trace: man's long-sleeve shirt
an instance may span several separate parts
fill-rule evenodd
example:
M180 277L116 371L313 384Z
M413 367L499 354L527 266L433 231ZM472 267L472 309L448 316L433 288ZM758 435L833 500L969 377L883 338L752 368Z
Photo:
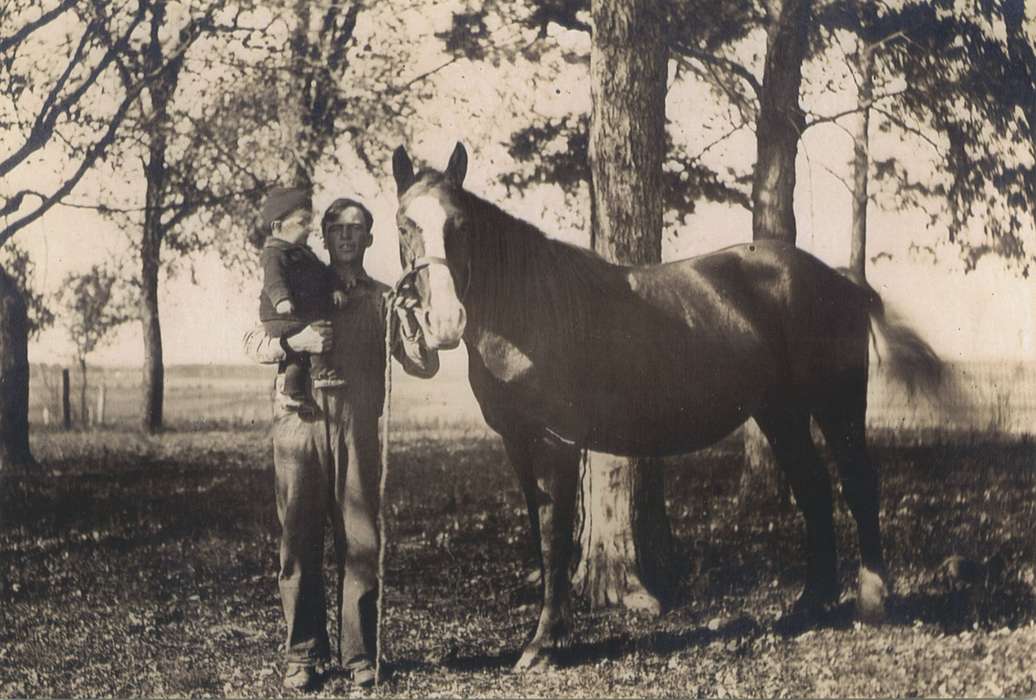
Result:
M345 389L355 401L364 401L380 413L384 394L385 344L385 322L389 287L363 275L347 293L347 303L341 308L332 310L329 317L332 325L333 345L327 356L345 382ZM402 333L394 333L396 340L393 349L393 354L408 374L425 378L433 376L438 370L438 353L426 347L420 334L416 339L405 338ZM269 337L260 325L246 332L243 341L245 353L255 361L266 364L281 362L288 356L278 339Z

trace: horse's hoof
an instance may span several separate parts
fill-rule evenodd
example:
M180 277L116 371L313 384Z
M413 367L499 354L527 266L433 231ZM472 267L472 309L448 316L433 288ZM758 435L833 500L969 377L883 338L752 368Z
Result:
M658 617L662 615L663 607L661 601L656 597L644 590L639 590L624 597L622 601L623 605L628 609L654 617Z
M839 592L837 586L827 587L821 591L816 589L806 588L800 595L793 605L792 614L818 618L822 618L833 610L839 600Z
M861 567L859 571L859 579L858 594L856 603L857 613L860 620L870 624L879 624L885 619L885 605L888 594L888 589L881 575L866 567Z
M551 669L554 665L547 652L543 649L539 647L527 647L524 651L512 670L517 673L540 673Z

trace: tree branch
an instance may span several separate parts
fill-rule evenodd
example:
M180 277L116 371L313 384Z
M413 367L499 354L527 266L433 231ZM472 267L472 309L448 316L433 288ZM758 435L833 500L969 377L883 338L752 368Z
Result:
M699 162L706 153L718 145L731 137L740 130L744 129L748 125L745 123L741 123L730 129L716 139L709 143L700 151L695 155L690 158L690 162Z
M14 234L21 229L37 220L71 191L98 159L113 142L119 127L143 86L142 83L137 92L127 95L110 122L107 130L101 139L97 141L87 153L77 169L53 194L46 198L38 208L13 222L0 230L0 246L7 242Z
M34 21L27 24L22 27L12 35L5 37L0 37L0 54L4 54L12 47L18 46L34 32L40 29L77 4L77 0L64 0L60 4L51 10L43 14Z
M110 46L103 56L76 89L50 109L47 104L51 102L50 98L38 115L29 135L22 146L0 163L0 176L6 175L29 156L43 147L52 136L57 119L79 101L86 92L113 61L143 16L138 13L127 31L116 45ZM85 44L87 36L93 32L88 28L83 37L80 48ZM73 66L70 64L64 75L69 75Z
M51 195L45 199L39 207L0 230L0 247L18 231L38 219L68 194L79 182L85 174L113 143L119 128L142 91L154 80L162 75L169 65L181 58L197 36L188 41L183 41L164 63L147 74L128 91L118 109L112 117L103 136L89 148L76 171Z
M938 153L942 153L943 147L930 137L919 129L905 123L903 119L876 105L872 108L905 132L914 134L926 142Z
M874 97L863 103L856 106L831 115L821 115L806 123L803 130L823 123L834 122L843 117L858 113L866 109L877 108L877 103L883 100L907 93L909 90L905 88L902 90L885 94Z
M762 89L761 84L747 68L735 61L714 55L678 41L672 41L673 49L685 55L698 60L705 64L721 68L730 72L745 81L752 89L758 99Z

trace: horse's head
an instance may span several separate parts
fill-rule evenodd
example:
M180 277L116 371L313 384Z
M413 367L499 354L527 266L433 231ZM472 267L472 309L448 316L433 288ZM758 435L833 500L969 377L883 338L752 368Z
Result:
M467 166L467 154L463 146L458 143L444 172L424 170L415 175L410 157L403 146L396 149L393 158L393 174L396 182L399 202L396 217L399 234L401 262L405 271L410 271L420 304L417 316L429 347L448 349L457 347L466 327L466 311L457 290L466 288L469 274L468 240L464 216L458 202Z

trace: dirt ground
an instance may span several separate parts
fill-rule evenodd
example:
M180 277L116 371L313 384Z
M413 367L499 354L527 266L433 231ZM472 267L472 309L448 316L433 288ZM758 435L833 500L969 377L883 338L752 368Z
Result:
M356 692L339 672L333 674L318 695L426 697L627 697L631 696L740 697L1034 696L1036 685L1036 443L1024 440L874 436L874 451L883 468L882 521L894 584L888 622L877 628L853 622L850 599L822 627L788 634L777 623L803 583L802 523L796 512L776 505L739 516L735 495L741 457L737 440L668 463L669 512L684 564L674 607L658 619L577 604L573 647L560 655L558 669L539 675L515 675L510 670L537 615L537 590L526 581L533 562L522 501L498 440L479 431L442 433L397 431L388 497L389 549L384 643L389 677L380 688ZM149 440L129 432L36 432L33 447L43 466L39 473L3 475L0 484L0 695L4 697L163 696L267 697L281 695L279 649L284 634L276 587L277 524L274 508L270 449L263 430L173 431ZM839 495L836 514L844 589L853 591L857 555L849 516Z

